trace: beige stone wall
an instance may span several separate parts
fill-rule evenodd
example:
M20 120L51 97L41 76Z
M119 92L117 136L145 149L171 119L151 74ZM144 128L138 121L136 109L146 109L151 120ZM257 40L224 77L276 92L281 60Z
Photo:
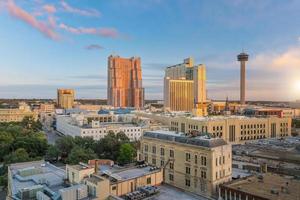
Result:
M66 165L66 176L70 182L71 183L81 183L82 181L85 177L89 176L95 172L94 168L92 168L80 169L80 170L75 167L71 165Z

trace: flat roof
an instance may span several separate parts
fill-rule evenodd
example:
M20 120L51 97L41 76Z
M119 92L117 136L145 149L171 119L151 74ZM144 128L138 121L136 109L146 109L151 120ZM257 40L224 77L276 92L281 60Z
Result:
M148 131L143 134L143 137L169 141L172 142L180 143L188 145L199 146L203 147L212 148L220 146L227 145L226 141L220 138L209 138L204 136L190 137L178 134L174 133L176 132L168 131Z
M18 163L9 165L11 173L11 187L13 196L17 195L22 189L29 188L33 186L46 184L48 188L54 192L58 192L59 189L63 188L62 184L65 177L65 170L64 170L44 161L35 161L31 162Z
M275 174L268 173L261 175L264 177L260 180L259 176L253 176L242 179L240 179L227 183L223 185L225 188L237 190L246 193L254 195L268 199L277 200L286 200L297 199L300 194L299 187L300 189L300 181L287 176L282 176ZM275 191L279 194L274 194L270 191Z

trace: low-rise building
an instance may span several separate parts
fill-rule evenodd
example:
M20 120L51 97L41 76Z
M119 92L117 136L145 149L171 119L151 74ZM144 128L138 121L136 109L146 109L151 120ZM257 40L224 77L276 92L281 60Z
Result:
M142 133L142 128L140 125L127 121L119 120L119 117L115 115L105 114L93 114L91 115L75 114L73 115L63 115L57 116L56 123L56 129L63 134L66 135L85 137L93 137L94 140L98 140L105 137L110 131L115 133L122 132L126 134L126 135L131 141L138 140Z
M163 172L161 168L143 165L143 166L120 167L116 166L106 165L102 166L102 165L89 166L82 164L71 166L73 165L67 165L68 176L70 181L75 179L75 183L81 183L86 185L88 189L89 196L93 199L102 200L107 199L110 195L115 196L122 196L129 193L136 191L139 187L148 186L160 185L163 180ZM104 163L102 162L90 162L93 163ZM74 177L74 179L71 178Z
M44 103L40 104L39 112L44 113L54 113L55 111L55 105L51 103Z
M38 117L38 115L35 111L34 113L27 104L23 102L19 103L19 108L1 108L0 111L0 122L21 122L24 118L25 117L31 117L35 119L35 121Z
M57 167L44 161L35 161L31 162L28 162L12 164L8 166L8 185L7 200L36 200L55 200L59 199L66 200L85 200L89 199L88 197L87 186L83 184L70 185L65 182L65 170Z
M219 137L232 144L242 144L248 141L267 138L280 138L284 137L291 136L291 118L285 117L282 118L274 116L264 117L258 117L236 116L235 115L229 116L220 116L198 117L194 117L189 115L175 114L155 114L142 112L138 112L137 115L150 118L156 120L169 126L171 131L189 133L196 131L203 133L210 133L212 137Z
M228 200L232 199L243 200L276 200L297 200L300 196L299 187L300 189L300 181L293 178L294 177L289 177L276 174L266 173L267 174L253 175L253 176L235 180L221 185L219 192L219 200Z
M141 142L138 159L159 167L164 168L164 182L187 191L200 195L208 197L216 196L218 189L218 185L231 180L231 161L232 157L231 152L231 145L226 143L222 138L211 138L208 136L202 136L188 137L182 134L168 131L150 131L144 133L144 134L140 141Z

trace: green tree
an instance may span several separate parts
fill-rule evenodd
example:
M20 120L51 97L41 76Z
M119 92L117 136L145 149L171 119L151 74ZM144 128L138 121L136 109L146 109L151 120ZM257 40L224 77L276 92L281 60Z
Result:
M74 139L74 143L78 146L82 147L82 148L86 149L91 148L89 149L95 150L96 146L96 141L92 138L94 137L82 137L76 136Z
M0 162L3 161L4 156L9 154L10 152L10 148L14 140L14 139L11 134L10 134L6 132L0 132Z
M22 162L30 161L31 159L29 158L29 154L27 153L25 149L21 148L20 148L15 151L4 157L4 163L7 164Z
M97 158L97 155L92 151L94 150L89 149L85 149L78 146L75 146L71 151L68 157L67 162L69 164L78 164L80 162L85 162L85 164L89 160Z
M54 161L58 161L58 160L60 153L59 149L54 145L49 145L47 150L45 158L46 158L46 160Z
M122 165L131 163L133 161L135 153L135 149L134 148L131 144L127 143L123 144L122 144L120 148L118 159L117 159L119 163L120 164Z
M71 151L75 145L74 138L71 136L66 136L62 137L57 140L56 141L56 147L60 150L62 159L65 160L68 156L68 155Z

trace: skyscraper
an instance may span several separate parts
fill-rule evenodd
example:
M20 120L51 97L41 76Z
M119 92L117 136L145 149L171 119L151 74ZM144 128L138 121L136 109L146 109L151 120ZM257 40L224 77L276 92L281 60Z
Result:
M57 89L57 104L59 108L68 109L72 108L74 104L75 92L73 89Z
M244 105L245 103L246 84L246 68L245 70L246 65L246 61L248 61L248 56L249 58L248 54L247 54L243 52L244 53L240 53L237 57L237 59L240 63L240 104Z
M165 69L164 90L164 95L165 109L172 111L184 111L193 112L194 115L199 116L203 116L207 115L206 88L206 72L205 65L194 65L193 58L186 58L183 63L168 67Z
M144 89L142 85L141 59L134 57L128 59L126 58L122 58L118 56L112 56L112 55L108 57L108 88L107 90L108 104L115 107L129 107L142 108L144 105Z

